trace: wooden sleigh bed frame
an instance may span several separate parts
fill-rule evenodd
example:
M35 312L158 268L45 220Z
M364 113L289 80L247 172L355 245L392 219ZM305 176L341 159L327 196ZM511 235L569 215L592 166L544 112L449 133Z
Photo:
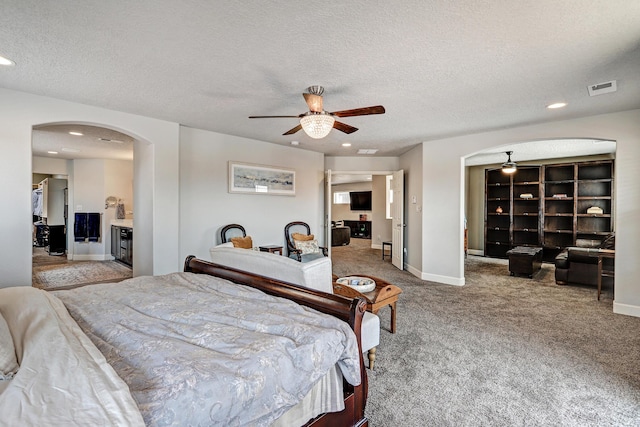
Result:
M236 283L252 287L271 295L288 299L297 303L338 318L348 323L356 334L358 342L360 359L361 382L360 386L353 386L344 380L344 400L345 408L342 412L325 413L308 422L305 426L323 427L348 426L368 426L368 420L364 414L368 390L368 382L361 349L361 330L362 318L366 308L366 302L360 298L351 300L343 297L305 288L292 284L205 261L198 259L194 256L188 256L185 261L184 271L199 274L206 274L229 280Z

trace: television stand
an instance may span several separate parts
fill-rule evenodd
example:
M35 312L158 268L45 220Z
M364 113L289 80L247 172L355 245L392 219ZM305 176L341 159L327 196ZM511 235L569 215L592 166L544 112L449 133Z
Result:
M371 239L371 221L363 221L343 220L344 225L350 227L351 233L351 238L358 238Z

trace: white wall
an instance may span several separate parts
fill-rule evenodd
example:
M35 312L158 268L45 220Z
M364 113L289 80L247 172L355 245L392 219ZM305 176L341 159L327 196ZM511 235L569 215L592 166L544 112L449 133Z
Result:
M334 172L338 171L343 172L349 171L368 172L382 171L387 172L395 171L400 169L398 157L372 157L364 155L362 156L356 156L334 157L329 156L325 158L325 169L329 169Z
M372 247L381 249L383 241L392 241L392 224L391 219L386 218L386 175L373 175L372 180L372 211L370 220L372 221Z
M404 170L404 180L405 186L404 190L405 198L404 212L405 216L404 247L405 252L404 257L405 268L415 276L421 277L422 273L422 258L423 248L422 241L431 237L423 235L423 210L437 209L440 204L438 201L431 201L423 198L423 175L422 158L423 146L420 145L400 156L400 169ZM416 205L410 202L414 195L416 198ZM420 206L420 211L416 208Z
M0 89L0 144L3 154L0 158L0 199L12 209L2 209L0 216L0 241L11 243L0 247L0 287L21 285L31 286L32 223L30 194L32 167L31 132L34 125L53 123L79 123L110 128L127 134L141 141L148 141L153 144L152 157L148 161L150 173L149 184L144 186L141 191L153 194L153 205L149 209L152 219L138 227L136 237L142 237L153 245L153 251L149 252L149 246L143 249L154 258L145 260L148 270L158 275L182 269L182 261L178 255L178 213L179 209L178 180L178 162L179 128L178 124L20 92ZM157 234L163 238L154 238Z
M324 190L323 155L319 153L185 127L181 127L180 162L180 256L183 260L188 254L209 260L209 248L219 242L219 231L225 224L236 223L241 224L252 238L255 246L273 244L284 245L284 226L291 221L303 221L308 223L320 242L324 244ZM228 193L228 165L228 161L234 161L296 169L296 196Z
M104 159L79 159L73 161L73 173L70 179L73 183L73 204L69 204L69 216L68 220L69 228L68 234L73 234L75 222L75 213L95 213L104 214L105 165ZM105 260L105 220L104 215L101 215L101 239L96 242L77 242L73 239L72 259L77 260Z
M351 220L358 221L360 214L367 214L367 219L371 221L373 220L372 215L372 211L351 211L349 204L332 204L331 212L332 216L332 221L343 220ZM333 193L340 192L363 191L373 191L372 181L367 182L352 183L332 185L332 202L333 200Z
M608 139L617 141L615 185L616 189L616 268L614 312L640 315L640 264L636 261L640 255L640 183L640 170L637 166L637 160L640 156L640 110L622 112L554 122L427 142L423 143L423 199L434 202L434 209L423 209L422 258L422 277L430 281L436 278L443 283L464 284L463 245L463 233L464 157L487 148L520 142L561 138L583 138Z

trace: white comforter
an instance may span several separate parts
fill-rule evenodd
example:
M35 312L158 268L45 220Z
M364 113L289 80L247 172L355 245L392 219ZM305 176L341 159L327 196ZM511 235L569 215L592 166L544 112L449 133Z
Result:
M143 420L127 386L106 361L104 357L81 330L58 299L43 291L28 287L0 288L0 312L5 318L12 334L20 367L13 380L0 381L0 424L20 426L68 426L73 425L96 426L144 426Z
M116 284L94 285L67 291L54 292L64 303L79 324L129 386L147 425L268 425L303 398L315 383L337 363L347 381L355 385L360 383L359 357L355 335L346 323L284 299L272 297L250 287L242 286L214 277L189 273L175 273L164 276L135 278Z

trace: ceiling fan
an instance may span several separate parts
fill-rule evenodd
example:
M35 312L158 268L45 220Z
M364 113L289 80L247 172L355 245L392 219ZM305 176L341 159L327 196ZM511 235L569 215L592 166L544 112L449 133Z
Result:
M385 114L385 109L382 105L332 112L328 112L323 109L323 100L322 95L325 88L316 85L308 87L306 92L303 96L309 108L309 111L298 115L284 116L251 116L248 118L300 118L300 124L286 132L282 135L289 135L294 134L303 128L310 137L317 139L325 137L333 127L334 128L349 135L359 129L335 120L336 117L347 117L378 114Z

